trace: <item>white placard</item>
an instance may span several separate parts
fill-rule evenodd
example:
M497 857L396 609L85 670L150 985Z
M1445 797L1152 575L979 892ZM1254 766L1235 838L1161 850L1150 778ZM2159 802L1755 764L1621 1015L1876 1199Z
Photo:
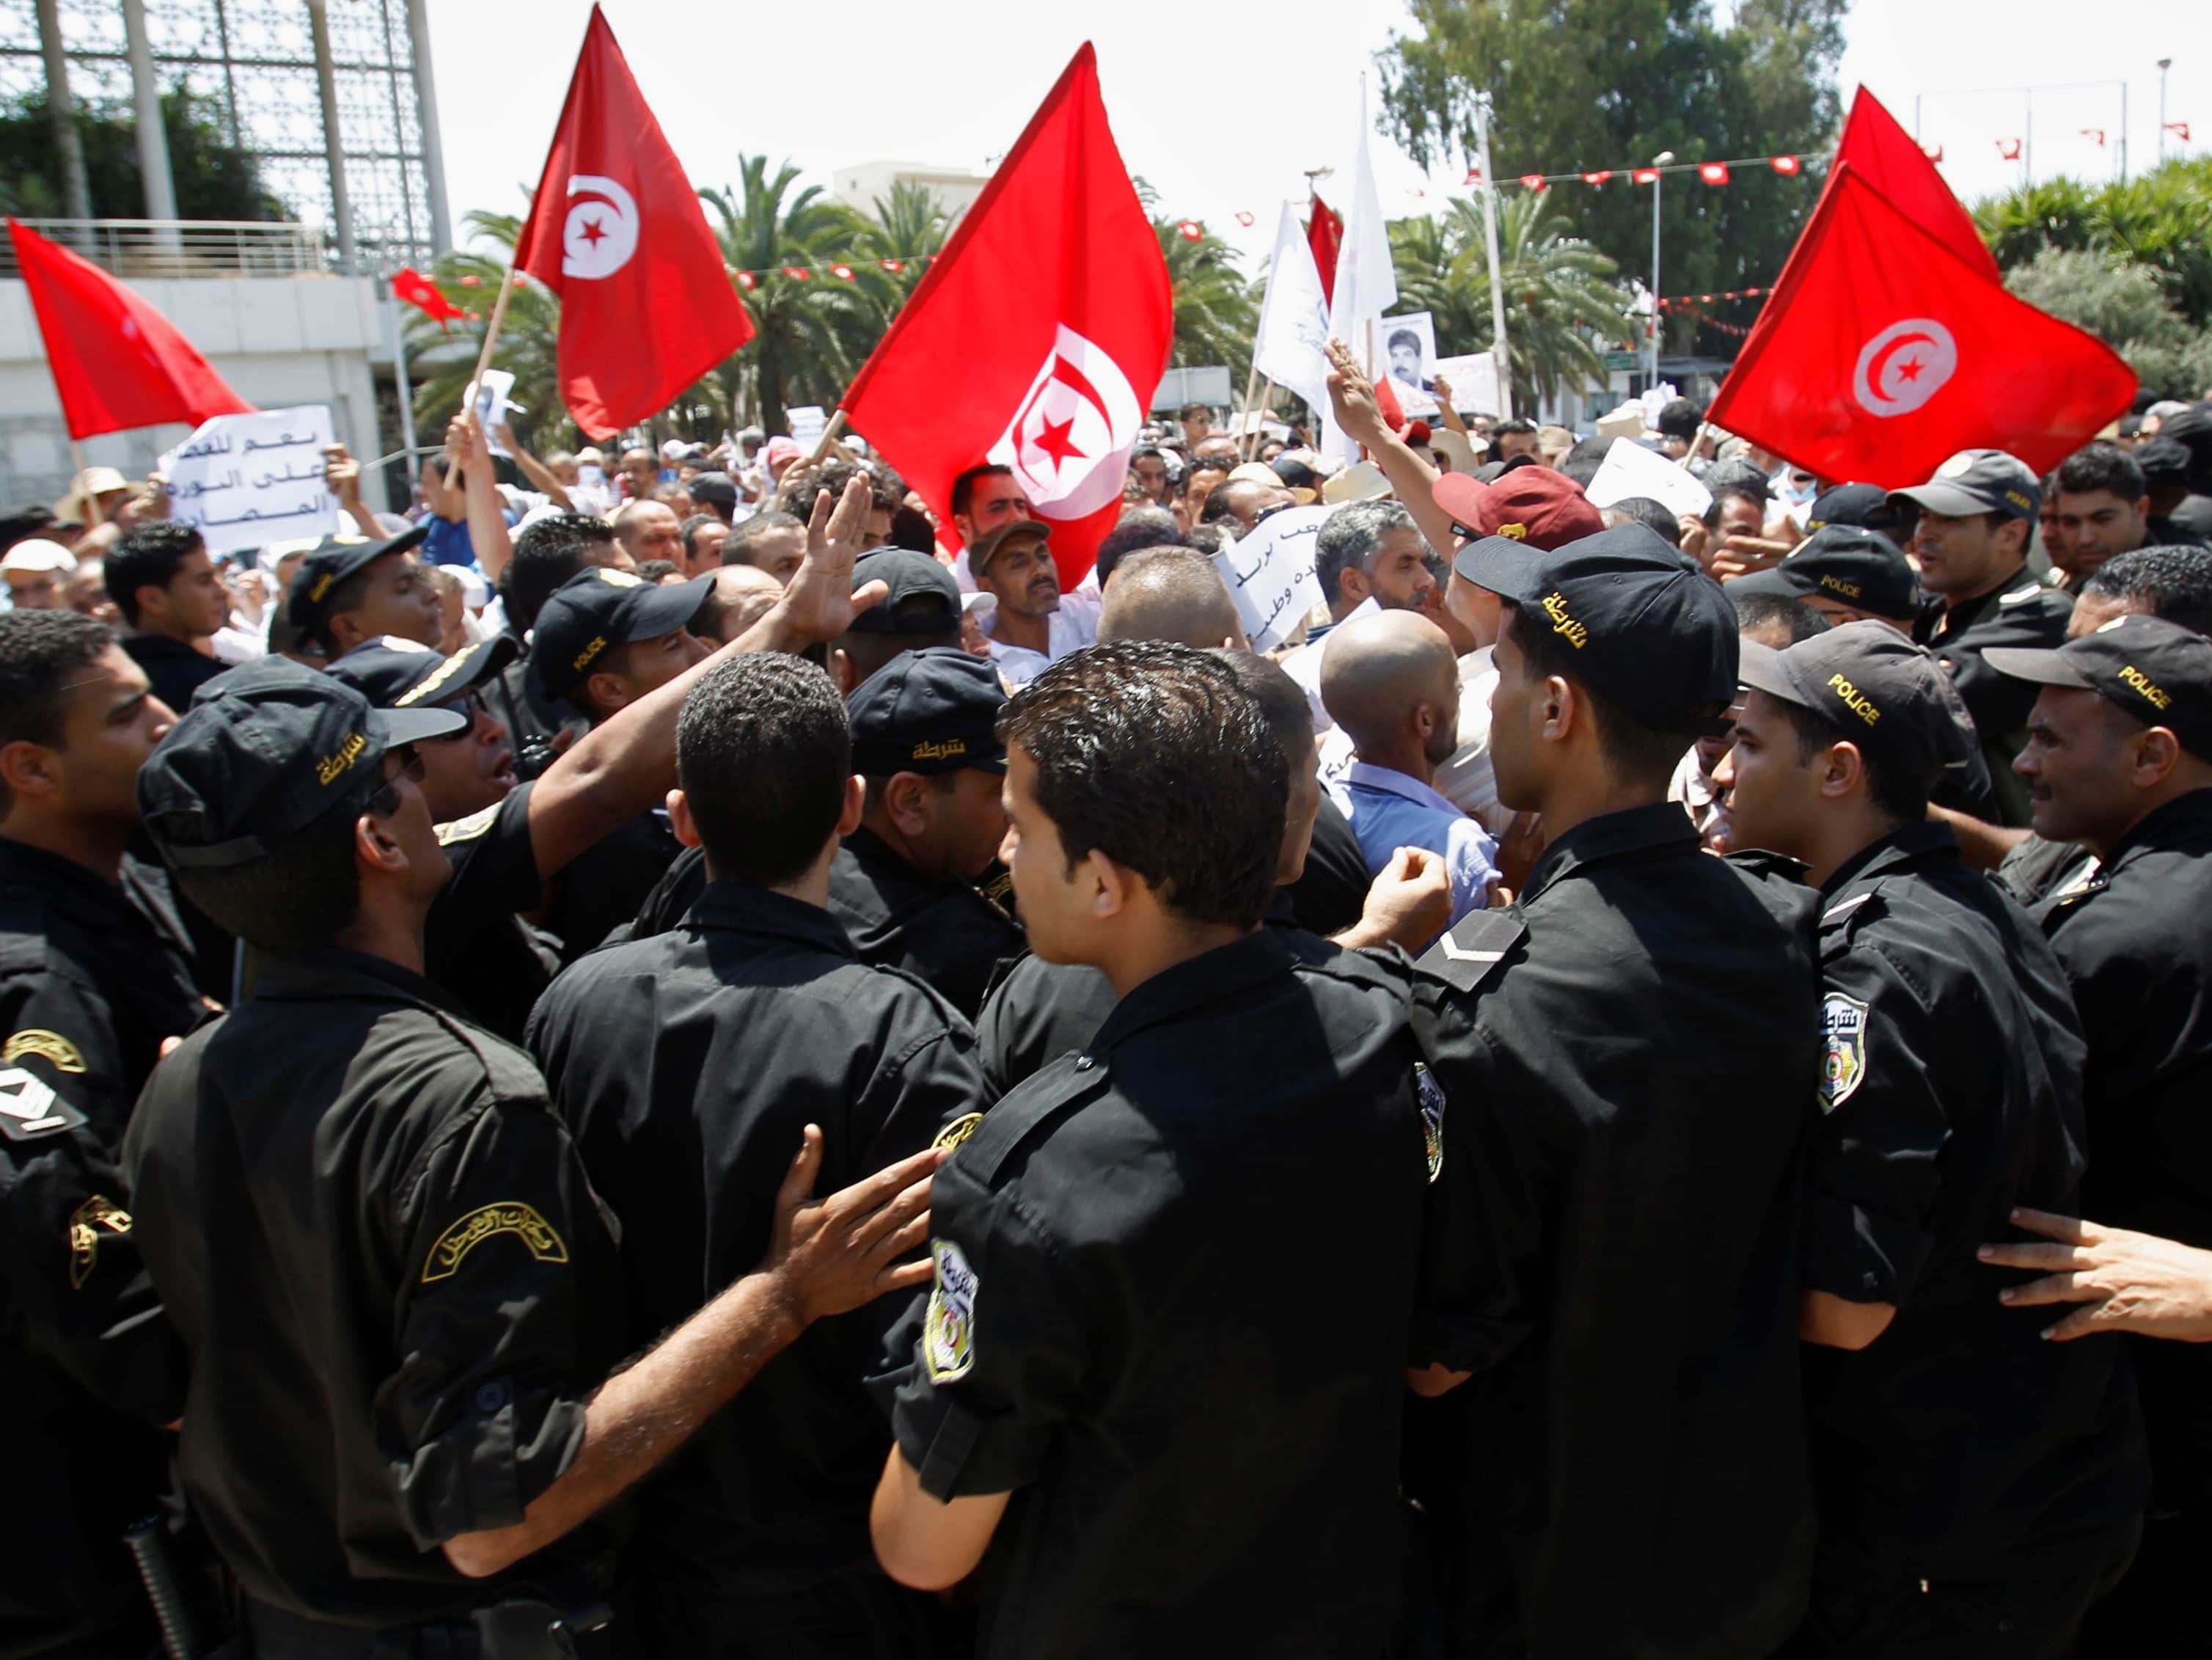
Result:
M509 396L516 377L512 372L488 368L475 386L474 410L484 435L489 453L495 457L512 459L512 454L496 437L497 429L508 423L508 411L522 407L512 403Z
M218 556L282 539L317 538L338 532L344 523L336 496L325 487L324 449L336 441L328 406L314 405L213 417L201 425L185 443L161 458L161 469L167 479L171 517L199 530L210 555Z
M804 450L811 448L821 437L827 426L827 412L820 406L797 406L787 409L787 415L791 436Z
M1281 642L1322 596L1315 569L1315 540L1322 524L1335 509L1316 504L1284 509L1272 514L1257 527L1213 559L1237 605L1253 650L1265 652Z
M1702 515L1711 504L1711 495L1704 484L1686 470L1661 454L1626 438L1615 438L1586 491L1591 504L1602 508L1634 496L1656 500L1676 515Z
M1483 352L1436 360L1431 366L1431 378L1441 377L1449 387L1455 407L1460 410L1495 415L1500 412L1500 399L1496 362L1492 353Z
M1374 371L1389 378L1404 411L1409 416L1425 416L1437 412L1439 406L1433 394L1433 367L1437 356L1432 313L1424 312L1381 319L1375 327L1379 357Z

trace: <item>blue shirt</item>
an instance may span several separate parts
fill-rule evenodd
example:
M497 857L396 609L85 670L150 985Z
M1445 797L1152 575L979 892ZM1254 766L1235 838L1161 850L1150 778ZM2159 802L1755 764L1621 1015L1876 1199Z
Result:
M1452 894L1451 926L1487 903L1487 886L1496 876L1496 843L1482 826L1430 786L1402 772L1355 761L1329 788L1330 796L1352 824L1370 875L1381 873L1400 846L1431 850L1444 860Z

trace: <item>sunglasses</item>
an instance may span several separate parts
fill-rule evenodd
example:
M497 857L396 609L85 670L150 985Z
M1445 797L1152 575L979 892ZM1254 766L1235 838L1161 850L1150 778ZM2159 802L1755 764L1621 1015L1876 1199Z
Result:
M442 743L455 743L467 740L472 735L478 717L489 712L479 692L471 691L459 697L433 706L440 709L461 715L467 723L460 729L426 741Z

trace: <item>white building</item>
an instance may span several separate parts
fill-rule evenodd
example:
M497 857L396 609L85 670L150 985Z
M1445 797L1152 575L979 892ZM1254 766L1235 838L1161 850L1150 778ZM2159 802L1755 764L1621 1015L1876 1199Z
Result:
M836 199L864 213L872 212L876 201L888 199L896 184L905 183L925 188L935 196L950 216L956 218L977 198L988 177L955 168L897 161L880 161L835 170L830 193Z

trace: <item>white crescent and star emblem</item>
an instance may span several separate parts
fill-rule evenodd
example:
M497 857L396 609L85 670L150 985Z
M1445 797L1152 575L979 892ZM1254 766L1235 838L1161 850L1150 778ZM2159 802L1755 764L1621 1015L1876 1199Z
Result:
M1119 498L1126 482L1127 461L1141 423L1142 410L1126 374L1106 350L1061 324L1048 353L1000 439L987 453L989 462L1011 467L1035 512L1048 521L1085 518Z
M639 235L638 212L633 195L621 184L605 176L579 174L570 178L567 187L570 204L564 223L562 276L593 280L611 277L627 265L635 251Z
M1911 413L1924 405L1954 375L1959 363L1954 337L1944 325L1932 319L1917 318L1893 322L1867 342L1859 353L1854 374L1853 395L1863 410L1881 419Z

